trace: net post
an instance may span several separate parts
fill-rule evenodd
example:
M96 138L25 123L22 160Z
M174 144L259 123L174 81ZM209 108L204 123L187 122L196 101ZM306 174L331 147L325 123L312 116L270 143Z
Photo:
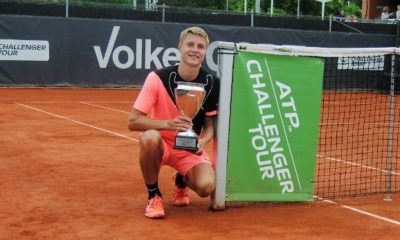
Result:
M69 16L69 0L66 0L65 3L65 17L68 18Z
M220 89L219 106L216 132L217 138L217 144L214 144L214 155L216 158L216 187L214 195L211 200L211 206L213 210L221 210L225 209L226 181L226 174L228 146L229 121L230 115L231 93L233 63L234 43L222 42L218 42L218 76L220 79Z
M391 73L390 78L391 76L390 89L390 97L389 118L388 140L388 149L387 166L386 187L386 197L383 199L386 201L392 201L391 194L391 180L392 176L393 154L393 139L394 125L395 103L395 86L394 88L395 80L395 61L396 55L393 53L391 56Z

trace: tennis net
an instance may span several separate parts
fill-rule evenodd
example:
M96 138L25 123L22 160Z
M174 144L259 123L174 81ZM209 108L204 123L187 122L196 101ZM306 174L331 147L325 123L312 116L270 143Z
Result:
M327 198L356 196L370 194L399 192L400 174L399 155L399 112L400 108L396 104L399 100L399 70L398 66L399 58L395 53L378 52L368 53L368 49L358 49L358 51L351 54L337 57L325 57L325 67L319 137L315 182L315 194L320 197Z
M322 97L318 149L315 176L315 195L321 198L328 198L347 197L381 193L394 193L400 191L400 143L399 139L400 129L399 115L400 111L399 102L400 98L399 61L398 49L390 48L364 48L354 49L283 47L280 52L289 54L320 57L325 59L325 65Z

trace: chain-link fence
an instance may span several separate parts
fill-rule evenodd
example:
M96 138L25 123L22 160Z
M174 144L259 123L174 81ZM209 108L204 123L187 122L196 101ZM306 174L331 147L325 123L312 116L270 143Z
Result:
M0 14L68 17L87 18L110 19L119 19L141 21L150 21L201 24L210 24L236 26L243 26L292 29L323 31L332 31L351 32L368 33L397 34L397 29L395 24L378 24L370 23L364 24L341 21L330 18L323 20L319 17L293 16L271 16L266 14L242 13L220 10L184 8L161 5L156 5L157 1L151 0L133 1L103 1L91 2L76 0L0 0Z
M109 1L94 1L96 2L77 0L0 0L1 7L0 9L0 13L5 14L31 15L50 16L58 16L71 17L75 16L84 17L88 17L95 16L101 18L107 18L115 12L119 14L114 14L115 16L122 15L120 18L129 18L128 14L124 14L124 12L134 12L136 16L148 11L153 12L201 12L205 13L210 11L210 9L174 7L176 6L157 5L158 1L156 0L146 0L138 1L134 0L130 1L117 0ZM223 10L212 10L214 14L217 13L227 13ZM110 12L107 14L104 12Z

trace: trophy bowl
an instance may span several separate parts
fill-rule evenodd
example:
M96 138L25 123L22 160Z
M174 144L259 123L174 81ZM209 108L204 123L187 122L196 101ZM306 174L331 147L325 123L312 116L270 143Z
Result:
M199 83L185 82L177 82L178 85L174 92L176 104L181 114L192 119L196 116L202 106L205 94L204 84ZM181 149L190 151L194 151L194 152L198 150L197 146L198 140L197 135L192 128L185 131L180 131L176 134L174 149Z

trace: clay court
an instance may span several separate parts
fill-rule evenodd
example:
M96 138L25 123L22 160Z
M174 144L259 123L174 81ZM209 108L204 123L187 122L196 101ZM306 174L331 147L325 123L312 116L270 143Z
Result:
M191 206L184 208L174 207L171 203L173 169L163 168L161 172L160 187L164 195L166 218L162 220L150 220L143 216L147 195L138 164L138 132L130 132L127 128L127 117L133 102L138 93L138 89L102 89L0 88L0 172L1 176L0 189L0 239L174 239L294 239L298 240L307 239L397 239L400 235L400 194L391 194L392 201L384 201L386 194L375 194L361 197L341 198L303 203L279 203L245 204L228 208L223 211L209 211L209 199L201 199L191 192Z

